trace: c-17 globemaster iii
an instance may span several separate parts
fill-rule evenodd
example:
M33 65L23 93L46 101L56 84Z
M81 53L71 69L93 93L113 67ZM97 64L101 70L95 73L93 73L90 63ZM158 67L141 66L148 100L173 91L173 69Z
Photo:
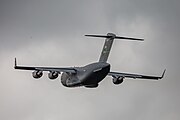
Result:
M112 80L114 84L121 84L125 78L142 79L150 79L155 80L162 79L165 73L165 69L164 71L162 75L163 76L157 77L159 76L152 76L136 74L127 73L115 72L110 71L110 65L107 61L109 55L114 39L123 39L130 40L143 41L144 39L131 38L127 37L119 37L112 33L108 33L107 35L86 35L84 36L92 37L96 37L105 38L105 42L103 48L98 62L92 63L82 67L68 67L64 68L52 67L37 67L19 66L17 65L16 58L15 59L15 64L14 68L16 69L25 70L32 70L32 76L37 79L41 77L42 77L44 71L48 71L49 72L48 75L49 79L53 80L57 78L59 74L63 74L61 76L61 82L64 86L69 87L75 87L84 86L89 88L93 88L98 87L99 83L107 76L112 76Z

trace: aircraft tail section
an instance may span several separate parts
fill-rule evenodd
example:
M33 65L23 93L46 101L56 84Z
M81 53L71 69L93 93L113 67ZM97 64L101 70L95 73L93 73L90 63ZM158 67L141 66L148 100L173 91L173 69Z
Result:
M112 36L110 38L106 38L105 41L103 48L101 52L100 59L99 57L99 62L107 62L108 57L113 43L115 36L115 34L109 33L108 32L107 36Z
M84 35L90 37L95 37L106 38L105 41L101 54L99 60L99 62L107 62L108 57L113 43L114 39L124 39L131 40L142 41L145 39L132 38L126 37L122 37L116 36L116 35L112 33L108 33L107 35Z

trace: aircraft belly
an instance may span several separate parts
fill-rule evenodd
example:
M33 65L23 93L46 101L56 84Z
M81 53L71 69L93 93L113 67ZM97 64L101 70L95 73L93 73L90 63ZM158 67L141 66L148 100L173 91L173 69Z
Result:
M106 77L110 70L110 66L109 66L102 68L98 70L98 68L96 72L96 70L94 71L89 72L85 79L83 81L83 85L95 85L99 83L101 81Z
M107 63L101 63L99 67L96 63L91 65L90 65L86 67L81 67L83 68L78 69L76 74L64 73L62 74L61 78L61 82L64 86L69 87L87 86L98 85L99 81L100 82L106 77L110 70L110 65Z

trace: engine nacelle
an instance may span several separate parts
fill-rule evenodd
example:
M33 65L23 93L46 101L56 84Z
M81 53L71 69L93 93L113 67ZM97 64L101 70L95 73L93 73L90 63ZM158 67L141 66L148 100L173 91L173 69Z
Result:
M113 78L113 83L116 85L118 85L122 83L124 78L125 77L116 77L118 78L114 77Z
M43 73L42 71L34 71L33 73L32 71L32 76L37 79L41 77L42 77Z
M58 72L54 71L53 72L49 72L48 75L49 79L51 79L52 80L57 78L59 74Z

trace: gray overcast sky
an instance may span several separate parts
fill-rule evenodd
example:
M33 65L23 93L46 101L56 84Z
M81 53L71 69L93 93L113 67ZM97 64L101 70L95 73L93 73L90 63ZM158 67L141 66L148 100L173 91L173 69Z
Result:
M180 64L179 66L180 57L179 53L180 49L179 30L180 32L180 0L174 0L93 0L89 1L75 0L0 0L0 98L0 120L53 120L103 120L108 119L117 120L121 119L126 120L167 120L171 119L176 120L180 119L180 102L179 86L180 82L179 78ZM93 38L86 38L83 34L107 34L107 32L113 32L120 36L124 36L145 38L145 42L115 41L108 61L111 63L111 70L156 75L160 75L162 71L166 68L167 72L164 79L159 81L136 80L126 79L123 84L117 86L113 85L110 77L105 78L97 89L76 88L72 89L66 88L59 83L60 76L57 81L49 81L46 74L38 81L33 79L30 72L17 71L13 69L14 56L18 58L18 63L23 65L42 66L81 66L98 60L104 40Z

